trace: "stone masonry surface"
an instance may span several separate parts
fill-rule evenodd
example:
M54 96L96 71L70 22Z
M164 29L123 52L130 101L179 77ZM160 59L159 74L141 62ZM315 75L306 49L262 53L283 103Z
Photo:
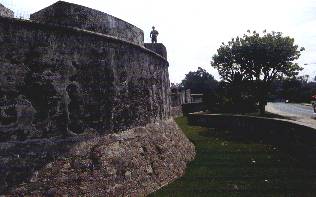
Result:
M195 155L194 146L184 135L171 118L170 120L150 124L144 127L138 127L121 133L98 137L90 135L73 137L66 139L49 139L31 140L23 142L14 141L10 142L0 143L0 172L2 175L0 178L0 192L9 196L117 196L144 196L169 183L183 174L187 163L193 159Z
M0 16L5 17L9 17L13 18L14 16L14 12L11 10L5 7L1 4L0 5Z
M144 34L142 30L122 20L102 12L82 6L62 1L58 1L58 2L50 6L31 15L30 18L32 20L44 23L49 23L75 27L105 34L117 37L121 39L135 43L140 45L144 45Z
M4 17L0 17L0 194L11 196L144 196L169 183L183 174L186 166L195 156L194 146L188 140L170 117L170 92L166 48L161 44L162 53L154 49L148 49L143 46L143 31L123 21L109 15L77 5L64 2L57 3L32 15L32 21Z
M144 46L149 49L159 54L166 59L167 59L167 52L166 48L163 44L159 43L145 43Z
M1 103L3 116L1 118L0 129L7 131L1 134L1 140L18 139L23 139L26 132L31 137L58 135L67 123L72 131L80 133L87 129L94 129L101 133L107 133L123 130L168 118L170 114L168 62L163 58L139 46L130 44L100 35L96 35L61 27L38 24L9 18L0 18L0 57ZM19 118L19 114L24 116Z

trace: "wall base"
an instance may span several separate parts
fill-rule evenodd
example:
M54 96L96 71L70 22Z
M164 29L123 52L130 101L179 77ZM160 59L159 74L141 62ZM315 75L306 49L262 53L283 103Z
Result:
M0 179L0 193L21 196L53 196L57 195L82 196L144 196L171 182L184 174L187 163L195 157L195 148L178 127L173 119L164 121L136 128L119 133L103 136L80 136L64 139L50 139L30 140L22 142L12 142L0 143L0 156L1 174L3 175Z

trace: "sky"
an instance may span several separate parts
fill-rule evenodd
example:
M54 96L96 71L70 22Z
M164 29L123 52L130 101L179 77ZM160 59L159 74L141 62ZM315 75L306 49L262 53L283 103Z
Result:
M205 69L217 79L221 79L216 70L211 67L210 62L212 57L220 46L222 42L226 42L235 37L243 35L248 29L254 31L261 32L264 30L282 32L285 36L289 36L294 38L297 45L305 48L298 62L304 69L299 75L309 74L312 80L316 74L316 0L161 0L157 1L149 0L69 0L66 1L82 5L105 12L130 23L144 30L145 36L145 42L150 42L149 34L153 25L159 31L158 42L162 42L167 48L168 52L170 82L179 83L189 71L196 71L199 66ZM26 19L30 13L33 13L56 2L58 0L42 0L38 1L34 0L0 0L3 5L15 11L16 16L24 16Z

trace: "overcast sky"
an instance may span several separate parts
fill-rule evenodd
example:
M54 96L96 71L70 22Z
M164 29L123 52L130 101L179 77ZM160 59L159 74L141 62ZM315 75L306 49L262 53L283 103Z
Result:
M168 53L168 58L170 65L169 70L171 82L180 82L189 71L195 71L199 67L203 68L219 79L217 71L211 68L210 63L212 57L222 42L227 42L232 38L244 34L248 29L262 32L265 28L268 31L278 31L295 38L296 44L306 49L300 58L299 62L304 68L301 74L308 74L313 78L316 74L316 0L160 0L158 1L148 0L69 0L69 2L79 4L105 12L135 25L145 31L145 42L150 42L149 33L153 24L159 32L158 41L163 43L167 47ZM57 0L0 0L2 4L15 11L17 16L22 15L27 15L48 6Z

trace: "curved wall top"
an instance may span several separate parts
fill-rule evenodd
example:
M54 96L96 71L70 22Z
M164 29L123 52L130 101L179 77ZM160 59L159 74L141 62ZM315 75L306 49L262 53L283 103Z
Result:
M155 52L156 53L160 55L166 59L167 61L167 51L165 46L161 43L145 43L144 46L148 49Z
M11 10L7 8L0 3L0 16L5 17L9 17L13 18L14 16L14 12Z
M144 44L144 34L142 30L133 25L115 17L107 14L100 11L89 8L83 6L61 1L59 1L54 4L35 13L31 14L30 19L36 21L43 23L49 23L80 28L116 37L123 40L135 43L135 44L142 45Z

